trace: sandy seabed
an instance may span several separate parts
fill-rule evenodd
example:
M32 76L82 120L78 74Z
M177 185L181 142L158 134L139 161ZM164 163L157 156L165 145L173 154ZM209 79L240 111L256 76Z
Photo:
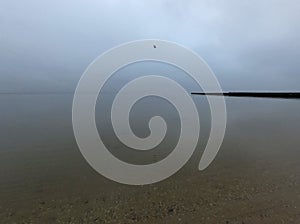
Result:
M238 150L231 150L231 152L220 152L217 158L209 168L201 172L196 169L196 159L187 164L183 169L169 179L155 184L143 186L130 186L119 184L104 178L89 167L77 150L73 150L62 152L37 150L30 154L6 155L7 166L2 172L2 176L6 181L1 183L0 223L226 223L300 223L300 159L296 152L284 153L280 152L266 153L258 155L239 155ZM12 169L8 162L13 162L19 165ZM15 176L14 180L8 177ZM63 162L68 157L68 162Z

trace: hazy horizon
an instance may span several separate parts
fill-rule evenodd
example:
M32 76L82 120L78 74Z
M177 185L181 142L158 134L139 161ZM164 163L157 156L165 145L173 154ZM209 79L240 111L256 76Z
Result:
M199 113L200 125L200 137L194 153L184 167L172 176L155 184L136 186L123 185L106 178L95 171L88 163L78 147L74 134L72 119L73 94L80 78L87 67L98 56L119 44L140 39L161 39L174 42L193 50L205 60L215 74L223 91L300 92L300 0L264 0L242 1L238 0L186 1L93 0L89 1L54 0L36 1L1 0L0 11L0 137L0 220L4 223L197 223L300 223L300 137L300 101L293 99L238 98L225 97L227 112L227 123L224 140L216 157L207 169L199 172L198 165L211 131L211 117L207 97L190 95ZM182 121L197 125L189 112L181 121L175 106L165 99L151 95L137 101L132 107L128 119L132 132L141 139L150 135L149 120L154 116L161 116L167 125L167 131L164 139L152 149L142 152L123 144L114 131L111 120L112 102L116 94L125 84L141 75L160 75L172 79L183 86L189 93L203 91L194 80L178 67L152 61L133 63L115 72L101 89L95 109L95 120L100 138L114 156L126 162L137 164L150 164L161 160L170 154L180 137ZM108 160L104 160L104 169L111 171L114 167L106 167ZM189 151L182 147L180 157ZM190 129L189 138L197 129ZM222 117L222 109L215 118ZM84 132L90 141L90 132ZM159 83L163 91L169 91ZM123 131L125 137L129 132Z

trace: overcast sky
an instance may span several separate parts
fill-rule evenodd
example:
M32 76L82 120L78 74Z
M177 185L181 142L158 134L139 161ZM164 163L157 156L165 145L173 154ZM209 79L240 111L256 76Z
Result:
M224 90L300 90L300 0L254 0L250 1L232 0L220 0L200 1L184 0L180 1L172 0L137 1L105 0L82 1L70 0L26 0L22 1L12 0L0 0L0 91L68 91L74 89L82 73L91 61L104 51L118 44L125 42L143 38L150 39L163 39L177 42L191 48L206 60L217 76Z

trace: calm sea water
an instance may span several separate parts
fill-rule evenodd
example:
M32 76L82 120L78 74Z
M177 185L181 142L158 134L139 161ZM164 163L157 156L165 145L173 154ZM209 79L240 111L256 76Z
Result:
M54 94L0 95L1 114L0 119L0 199L1 217L6 223L23 220L44 221L58 220L58 217L73 218L78 221L89 209L91 218L100 213L101 220L131 220L123 215L132 209L137 211L136 217L148 222L167 220L172 221L174 217L192 221L209 218L211 222L229 220L254 220L249 213L256 217L264 216L269 217L273 211L285 220L297 220L299 213L300 193L299 189L300 177L300 137L300 100L290 100L242 98L226 98L228 118L226 134L218 156L208 169L201 172L197 171L197 166L209 132L209 116L205 107L205 98L196 96L195 100L202 113L201 137L196 152L189 163L175 175L161 183L140 187L133 187L115 183L103 177L94 171L83 158L76 144L72 129L71 114L73 94ZM157 160L167 155L170 142L166 142L159 150L146 158L145 162ZM157 216L143 213L140 208L144 206L150 211L159 209L159 202L162 212ZM174 122L174 131L169 136L170 141L177 136L176 127L176 116L171 115L170 123ZM137 109L133 118L140 120L146 119L148 115ZM107 212L115 206L115 200L120 205L113 215L108 217ZM151 100L161 109L166 109L156 99ZM143 132L144 128L137 125L136 130ZM143 157L131 157L136 162ZM126 159L126 153L118 155ZM120 146L114 150L117 155ZM208 209L212 202L214 209ZM100 209L95 211L94 206ZM100 111L96 117L101 115ZM97 202L93 201L97 197ZM70 211L66 212L67 207Z

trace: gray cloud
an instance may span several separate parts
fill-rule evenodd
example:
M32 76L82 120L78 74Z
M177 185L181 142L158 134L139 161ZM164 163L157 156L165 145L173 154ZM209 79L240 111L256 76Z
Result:
M300 90L299 61L300 57L300 24L300 2L296 0L281 1L277 0L253 1L226 0L200 1L158 1L124 1L118 0L108 1L72 1L68 0L58 1L36 1L32 0L22 1L9 0L1 2L0 11L0 91L47 90L64 91L73 90L80 76L86 67L93 59L104 51L120 43L142 38L159 38L174 41L187 46L199 53L209 64L215 72L225 90Z

